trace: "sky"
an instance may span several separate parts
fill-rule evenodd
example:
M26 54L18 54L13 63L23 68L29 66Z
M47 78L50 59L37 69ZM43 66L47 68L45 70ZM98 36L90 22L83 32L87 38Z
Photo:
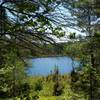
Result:
M2 0L0 0L0 5L2 2Z
M60 26L62 25L63 27L62 28L64 32L65 30L65 36L60 38L58 38L54 36L51 37L57 42L65 42L69 41L68 37L69 33L71 33L75 32L77 36L78 35L80 34L84 36L87 34L81 32L81 31L76 30L73 28L72 28L69 26L67 26L71 24L69 23L78 23L74 20L73 19L76 17L74 16L73 18L70 12L61 5L59 5L55 10L55 12L52 12L51 15L53 15L53 20L57 21L60 20L60 24L57 25ZM14 16L10 13L7 11L9 17L14 18ZM65 19L58 18L60 17L58 16L63 17L65 17ZM3 0L0 0L0 4L2 1ZM51 19L52 19L52 18L50 15ZM72 20L70 20L71 18ZM59 14L56 14L57 13Z
M52 13L55 13L55 14L55 17L52 18L56 18L55 19L55 20L59 20L60 19L60 23L62 23L57 26L63 25L62 26L62 28L65 32L65 36L60 38L58 38L54 36L52 37L54 38L56 42L67 42L71 40L69 38L68 40L68 35L71 33L75 32L77 37L77 35L87 36L86 35L86 33L85 32L81 32L81 28L80 30L77 26L77 28L75 27L76 28L75 30L73 26L73 29L70 25L69 27L70 23L74 23L72 24L77 23L74 19L75 18L77 18L75 16L73 17L70 12L61 5L59 7L54 10L56 11ZM64 20L59 18L56 17L56 16L60 16L65 17L65 19ZM60 13L61 14L56 15L57 14L56 13ZM70 19L71 19L71 20L70 21Z

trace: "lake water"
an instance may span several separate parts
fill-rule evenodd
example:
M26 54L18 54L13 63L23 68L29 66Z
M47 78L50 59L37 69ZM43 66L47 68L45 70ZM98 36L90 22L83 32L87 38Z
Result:
M30 59L31 64L31 68L30 66L27 71L29 75L41 75L45 76L51 73L51 70L52 72L55 68L56 65L59 69L59 72L62 74L66 73L70 73L72 69L72 61L70 57L63 56L65 57L52 57L42 58L38 58ZM74 67L78 67L79 65L79 61L75 61L74 59Z

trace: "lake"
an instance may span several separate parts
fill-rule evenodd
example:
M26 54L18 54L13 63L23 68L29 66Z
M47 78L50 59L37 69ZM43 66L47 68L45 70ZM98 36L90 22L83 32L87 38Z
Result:
M29 60L31 63L31 67L28 68L27 73L30 75L41 75L45 76L51 73L51 70L52 72L55 68L55 66L57 66L59 70L59 71L61 74L70 73L72 70L72 59L69 57L64 56L62 57L50 57L38 58L34 58ZM78 67L79 65L79 61L74 60L74 67Z

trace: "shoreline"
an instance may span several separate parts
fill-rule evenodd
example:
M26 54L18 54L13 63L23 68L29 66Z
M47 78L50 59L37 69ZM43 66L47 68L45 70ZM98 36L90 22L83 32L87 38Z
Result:
M60 57L65 57L72 58L68 55L44 55L42 56L32 57L28 57L25 59L30 59L43 58L47 58ZM81 58L76 57L73 59L78 60Z
M27 57L27 59L32 59L39 58L43 58L56 57L71 57L67 55L42 55L44 56L32 57Z

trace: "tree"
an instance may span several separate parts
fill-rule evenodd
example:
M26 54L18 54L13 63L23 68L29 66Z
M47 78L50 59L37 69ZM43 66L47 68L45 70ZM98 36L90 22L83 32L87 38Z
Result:
M83 57L85 56L86 59L84 60L89 62L85 63L86 64L89 64L88 68L86 65L84 66L88 69L87 76L89 77L82 77L83 80L88 81L88 82L86 83L90 85L83 85L82 83L79 85L84 86L83 91L85 91L85 93L86 93L90 96L89 99L91 100L95 100L99 98L100 98L97 89L98 91L98 87L99 89L100 87L98 83L100 83L99 79L98 78L100 74L100 72L98 72L98 66L100 66L100 64L95 63L98 62L99 59L96 59L96 55L99 55L99 51L100 47L98 43L97 42L98 40L99 43L100 39L99 35L98 34L98 39L97 39L96 34L97 34L99 30L98 28L100 25L98 22L100 6L99 5L100 2L97 0L83 0L85 1L79 0L73 0L69 2L70 7L69 11L70 10L73 16L76 16L77 23L77 27L79 27L82 31L86 32L86 38L83 40L86 42L84 46L83 47L84 51L83 49L84 55L82 56L80 57ZM83 70L84 75L83 73L82 75L84 76L86 74L85 71L87 70ZM80 78L79 80L82 82L82 81ZM64 1L65 3L66 5L66 1ZM79 76L81 77L80 73ZM65 4L64 6L66 7ZM77 79L76 81L78 82ZM88 89L89 87L89 91ZM89 81L88 80L89 78Z
M53 24L51 20L51 13L54 12L56 5L57 5L56 0L52 1L50 0L44 1L46 0L40 1L42 0L37 1L33 0L26 1L28 0L14 0L16 1L8 0L2 0L0 3L0 46L0 79L2 80L0 90L1 95L4 95L4 96L3 97L9 97L16 96L20 93L16 93L21 90L16 90L18 86L24 84L22 80L23 76L25 76L25 70L24 66L25 66L24 58L30 56L35 56L38 54L44 53L43 52L41 48L41 44L49 43L53 44L56 42L48 35L54 35L55 31L55 30L59 29L55 26L54 28L53 25ZM5 96L4 93L6 93L4 92L9 93ZM56 31L56 33L63 33L61 32L60 32ZM61 34L57 34L58 37ZM5 88L6 85L6 91L4 90ZM10 88L7 87L11 86L10 87ZM19 83L20 81L20 85ZM15 92L14 90L15 88Z
M59 71L58 67L55 67L54 73L53 76L53 80L55 83L54 84L54 88L53 95L56 96L60 96L62 94L63 90L63 88L59 81Z

